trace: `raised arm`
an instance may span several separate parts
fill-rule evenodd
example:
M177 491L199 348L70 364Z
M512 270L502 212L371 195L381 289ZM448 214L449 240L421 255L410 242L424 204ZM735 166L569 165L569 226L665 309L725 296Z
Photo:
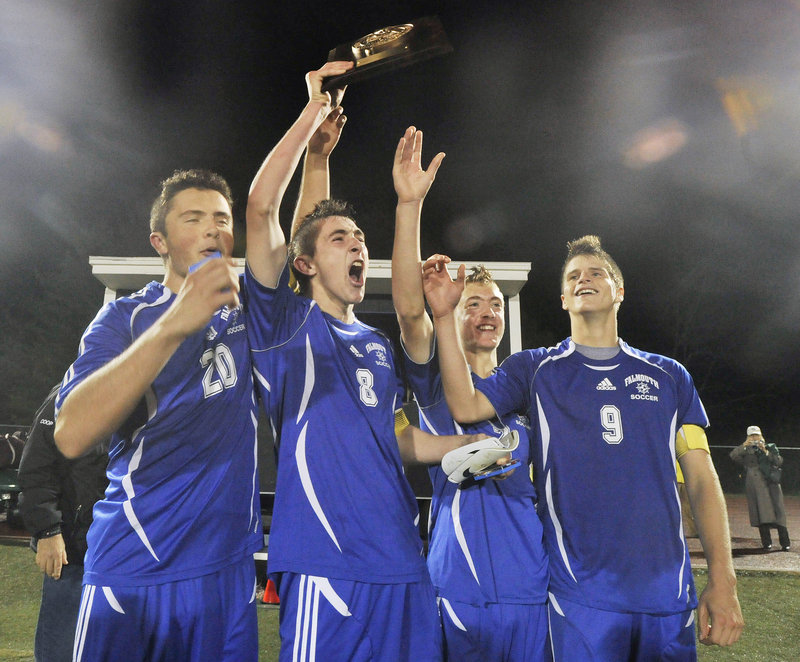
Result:
M700 597L697 612L699 638L702 644L732 645L740 638L744 623L736 591L736 578L733 566L730 542L730 535L726 505L717 475L708 451L693 448L679 458L700 540L708 563L708 582Z
M456 280L451 279L446 266L450 259L442 255L434 255L426 261L423 267L423 285L425 296L431 309L436 334L442 383L450 412L457 421L468 423L486 420L495 416L494 408L484 394L474 388L468 364L465 357L456 325L455 310L464 287L465 273L465 265L460 265Z
M330 198L330 180L329 157L339 140L344 125L347 119L341 106L335 105L326 118L319 126L309 141L306 149L303 166L300 192L295 210L290 234L290 238L294 236L297 227L304 217L311 213L317 203ZM344 89L336 91L341 93L334 100L334 104L338 103L337 99L341 99Z
M392 257L392 297L404 344L412 360L421 364L429 359L433 332L432 322L426 312L422 283L420 244L420 220L423 201L433 182L445 154L440 152L432 160L427 170L423 170L421 165L422 133L412 126L406 130L397 147L392 172L397 199L394 241Z
M54 434L56 445L65 456L71 458L78 457L98 443L111 437L127 419L142 399L146 392L183 340L205 326L217 310L225 306L235 307L239 305L239 280L231 258L212 259L192 273L188 274L176 298L165 313L126 349L75 387L65 398L57 415Z
M305 148L317 129L331 113L333 101L331 95L320 90L324 78L344 73L353 66L353 62L328 62L320 69L306 75L309 100L297 119L269 154L259 169L251 185L246 209L247 235L247 259L249 267L256 279L265 286L271 287L275 286L286 259L287 250L285 237L279 222L279 209L283 196Z

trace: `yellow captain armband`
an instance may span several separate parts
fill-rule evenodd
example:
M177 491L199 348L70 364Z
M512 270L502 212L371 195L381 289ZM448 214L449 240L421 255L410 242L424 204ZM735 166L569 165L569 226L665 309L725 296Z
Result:
M698 425L686 424L681 427L676 436L675 446L677 459L681 458L684 454L690 450L700 449L710 454L708 442L704 429Z
M410 423L403 409L398 409L395 413L394 431L396 436L400 436L404 429L408 427Z

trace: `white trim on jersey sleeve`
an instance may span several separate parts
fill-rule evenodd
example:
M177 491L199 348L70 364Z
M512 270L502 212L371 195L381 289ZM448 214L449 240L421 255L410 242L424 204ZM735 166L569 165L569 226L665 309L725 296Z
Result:
M135 340L133 332L135 320L139 312L147 308L157 307L170 299L173 294L168 288L164 287L160 296L154 302L143 302L136 306L133 310L130 317L129 324L131 339L132 343Z

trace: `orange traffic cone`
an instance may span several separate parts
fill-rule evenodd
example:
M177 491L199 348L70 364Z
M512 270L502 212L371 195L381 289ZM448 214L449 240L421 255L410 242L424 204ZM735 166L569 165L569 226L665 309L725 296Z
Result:
M279 604L280 602L276 589L274 582L270 579L268 579L266 585L262 599L262 603L267 604Z

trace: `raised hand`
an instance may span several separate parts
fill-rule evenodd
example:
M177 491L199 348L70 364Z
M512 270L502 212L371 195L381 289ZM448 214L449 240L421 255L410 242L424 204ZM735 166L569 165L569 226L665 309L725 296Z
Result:
M421 159L423 136L422 132L411 125L401 138L396 149L392 173L399 204L410 202L417 202L423 200L434 180L445 154L441 151L432 159L427 169L423 170L421 164Z
M323 92L321 89L324 79L330 77L343 74L353 67L354 63L350 61L336 61L332 62L328 62L318 70L306 74L306 82L310 101L324 104L332 108L340 104L346 87L336 88L330 92Z
M320 125L310 139L308 145L308 152L311 154L328 157L335 147L340 137L344 125L347 119L343 112L343 108L337 104L330 112L326 118Z
M439 254L435 254L426 260L422 267L423 273L423 291L434 318L443 317L453 312L457 306L464 288L465 276L465 265L460 265L457 272L457 277L454 281L448 272L447 265L450 261L449 257Z
M226 305L233 308L239 305L239 280L231 257L212 258L187 276L174 302L164 317L165 322L169 322L175 334L187 336L204 328L216 311Z

